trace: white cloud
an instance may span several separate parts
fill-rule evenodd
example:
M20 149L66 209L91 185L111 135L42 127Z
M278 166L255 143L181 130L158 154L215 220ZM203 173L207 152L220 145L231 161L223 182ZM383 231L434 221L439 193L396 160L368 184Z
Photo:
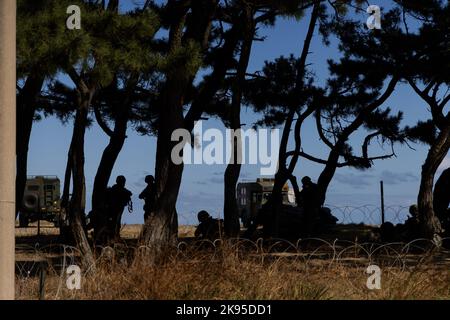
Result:
M358 189L362 187L369 186L370 186L374 177L373 175L361 173L359 174L348 173L346 174L336 173L334 177L334 179L338 182L342 184L348 185L354 188Z
M381 174L380 178L386 184L391 185L395 185L401 183L414 182L419 180L417 176L414 173L410 172L401 172L397 173L389 170L384 170Z

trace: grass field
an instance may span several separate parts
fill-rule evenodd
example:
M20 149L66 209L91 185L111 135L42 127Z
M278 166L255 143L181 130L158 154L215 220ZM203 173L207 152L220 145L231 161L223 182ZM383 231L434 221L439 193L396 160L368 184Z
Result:
M44 299L450 299L450 252L445 250L432 250L423 242L412 244L361 244L358 239L337 241L310 240L294 244L282 241L261 242L237 241L220 243L192 242L193 227L182 226L179 233L181 243L178 248L168 252L164 263L156 266L149 264L146 255L148 248L133 248L133 242L140 233L140 225L124 226L121 233L124 243L113 248L97 252L97 263L95 273L84 270L80 290L68 290L66 284L67 275L63 271L63 266L77 262L77 253L70 248L64 252L57 250L57 228L43 227L39 239L35 227L24 229L16 228L18 269L16 291L17 299L39 299L39 280L36 261L42 260L49 264L44 289ZM369 275L365 271L370 264L377 264L381 269L381 290L369 290L366 285Z

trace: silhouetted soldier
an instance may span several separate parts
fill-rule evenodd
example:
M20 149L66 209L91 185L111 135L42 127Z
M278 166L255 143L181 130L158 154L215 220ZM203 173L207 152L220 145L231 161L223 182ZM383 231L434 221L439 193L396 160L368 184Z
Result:
M207 239L213 241L220 238L222 233L223 227L223 221L219 219L215 219L210 216L208 212L203 210L198 213L198 219L200 223L197 228L195 232L195 237L201 239Z
M445 234L450 234L450 214L449 210L450 200L450 168L444 170L436 183L433 194L433 205L434 211L442 226L445 230Z
M384 242L392 242L398 240L397 238L396 227L393 223L389 222L384 222L380 227L380 232L381 240Z
M411 241L420 238L420 226L418 216L418 209L417 205L412 205L409 209L410 217L406 220L404 224L398 224L394 226L392 222L386 222L381 225L379 230L380 230L381 241L385 242L404 241Z
M420 226L418 216L418 209L417 205L413 205L409 207L409 212L411 216L406 220L403 226L403 228L402 237L409 241L416 239L420 237Z
M304 211L305 217L305 224L307 235L311 235L314 228L315 222L319 217L319 213L321 205L320 203L318 189L317 184L313 183L310 177L306 176L301 179L302 185L302 190L300 193L300 203Z
M89 223L86 229L88 231L93 229L93 237L95 245L103 245L107 241L109 224L107 212L104 207L102 210L100 209L90 211L88 215Z
M144 200L145 201L144 208L144 221L146 221L149 216L154 209L155 204L156 200L156 186L154 177L152 175L148 175L147 177L146 175L145 181L147 184L146 188L143 190L139 196L139 198Z
M131 199L132 193L125 188L126 180L125 176L118 176L116 180L116 184L107 190L107 208L109 227L109 231L115 238L119 238L120 234L121 220L124 208L128 206L130 213L132 210L132 204Z

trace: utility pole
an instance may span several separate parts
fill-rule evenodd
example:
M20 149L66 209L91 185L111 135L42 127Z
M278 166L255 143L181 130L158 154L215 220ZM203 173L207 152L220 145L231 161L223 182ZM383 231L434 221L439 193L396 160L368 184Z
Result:
M15 296L15 181L16 169L15 165L16 161L16 0L0 0L0 300L13 300Z

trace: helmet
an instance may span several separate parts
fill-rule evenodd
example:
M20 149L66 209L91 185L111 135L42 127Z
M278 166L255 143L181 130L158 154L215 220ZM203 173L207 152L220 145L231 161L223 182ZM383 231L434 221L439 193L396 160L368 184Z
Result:
M153 175L147 175L145 178L145 182L148 184L153 183L155 180Z
M203 210L198 213L198 219L200 222L204 222L210 218L210 216L208 212L204 210Z
M120 177L119 175L116 179L116 183L120 185L123 185L124 186L126 182L126 178L122 175Z
M414 204L415 205L411 205L409 209L409 213L410 213L412 217L417 217L418 215L418 210L419 212L418 206Z
M311 178L308 176L304 176L306 177L303 177L301 181L303 185L304 184L308 184L312 182Z

